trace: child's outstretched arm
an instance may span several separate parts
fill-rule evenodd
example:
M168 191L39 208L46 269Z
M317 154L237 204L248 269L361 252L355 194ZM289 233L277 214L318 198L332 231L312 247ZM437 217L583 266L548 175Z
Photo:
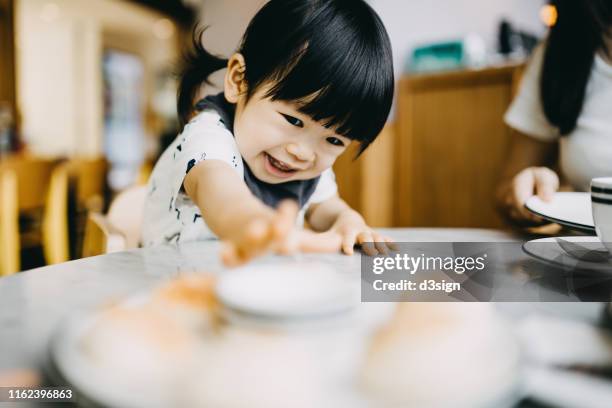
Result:
M227 163L217 160L206 160L196 165L186 176L183 183L186 193L199 208L206 224L226 245L222 253L224 263L234 266L244 263L255 257L262 255L270 251L286 254L298 251L329 252L338 247L332 236L322 237L318 234L300 232L295 230L295 221L298 210L297 205L290 201L284 202L275 210L269 208L253 195L238 174Z
M393 241L391 238L383 236L368 226L362 216L354 210L344 201L340 198L336 196L320 203L314 204L310 207L306 215L306 220L314 231L327 231L326 234L339 236L341 241L341 250L348 255L352 255L354 251L353 249L355 244L359 244L367 255L375 255L378 253L387 253L388 249L394 248Z
M200 163L187 174L183 184L186 192L191 199L200 209L203 219L211 230L222 240L230 243L232 254L228 254L229 249L226 245L223 255L225 263L241 263L268 251L276 244L283 242L293 226L296 209L289 204L280 208L276 212L267 207L251 194L247 187L236 172L226 163L216 160L208 160Z

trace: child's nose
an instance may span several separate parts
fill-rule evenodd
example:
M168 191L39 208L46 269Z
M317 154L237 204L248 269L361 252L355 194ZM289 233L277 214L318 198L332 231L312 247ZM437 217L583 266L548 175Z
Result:
M314 161L314 152L306 146L293 143L287 145L286 150L290 154L300 161L309 162Z

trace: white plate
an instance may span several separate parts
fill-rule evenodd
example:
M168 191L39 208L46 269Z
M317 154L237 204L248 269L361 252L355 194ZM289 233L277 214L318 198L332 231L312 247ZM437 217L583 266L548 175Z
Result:
M299 319L331 316L349 311L359 304L360 298L359 288L354 279L344 276L328 266L322 264L298 262L250 266L231 271L221 276L216 287L216 295L222 304L233 311L262 318L283 319Z
M56 329L49 343L44 370L46 375L53 385L68 385L72 390L76 400L85 407L97 408L130 407L128 408L144 407L161 408L171 402L162 400L155 392L147 393L136 393L126 390L129 386L119 389L113 380L117 377L114 373L105 372L90 359L85 352L81 342L85 333L95 324L94 313L90 312L78 312L63 321Z
M525 253L534 258L550 265L570 270L590 271L597 272L612 273L612 258L606 262L592 262L578 259L572 256L561 247L556 238L542 238L529 241L522 245ZM592 250L605 249L598 237L577 236L559 237L559 238Z
M172 367L174 375L168 375L167 381L161 381L146 392L142 392L144 382L141 376L123 371L113 371L89 354L83 344L87 332L95 322L97 314L91 311L76 314L67 319L55 331L49 344L45 372L53 385L70 386L78 403L91 408L160 408L182 406L221 406L209 404L195 404L192 400L206 399L206 395L202 396L202 386L222 386L216 395L231 390L236 383L236 375L240 378L242 387L249 383L249 391L253 393L253 387L261 386L252 375L246 380L242 365L246 363L247 373L262 372L270 368L270 361L261 357L244 359L251 341L258 340L253 344L259 353L264 345L265 356L275 360L276 365L288 369L294 365L294 378L321 378L321 388L315 388L329 403L325 406L369 407L367 397L352 382L370 332L362 328L363 323L353 326L337 325L321 331L286 335L245 330L231 326L223 326L219 332L203 334L198 332L197 347L193 349L195 363ZM203 382L197 377L209 368L211 355L216 363L214 370L224 369L224 380L215 379L217 372L206 375L207 380ZM224 398L227 402L225 406L266 406L254 400L252 405L231 402L245 399L230 392ZM266 387L276 389L280 382L270 383L272 377L268 373L260 380ZM165 366L155 362L151 367L160 372L165 371ZM261 397L272 397L271 393L261 394L255 393ZM336 388L330 387L327 381L339 384ZM130 355L122 354L120 358L130 360ZM304 361L304 356L315 358ZM229 373L234 366L236 373ZM122 333L118 332L117 336L122 339ZM296 355L302 359L295 362ZM287 398L288 405L294 402ZM231 357L235 348L235 357ZM227 361L228 367L222 365Z
M55 330L49 348L47 372L53 384L69 385L82 405L90 407L139 408L244 406L253 407L284 406L310 407L314 406L363 408L375 406L397 406L386 394L370 395L360 382L362 366L373 334L396 313L396 305L388 303L360 303L351 280L359 284L358 276L343 275L328 267L317 264L294 263L290 264L252 266L240 270L224 272L228 276L234 276L241 288L230 295L247 294L246 298L256 301L255 310L261 310L261 302L249 292L261 291L275 299L273 311L280 306L290 308L295 314L296 303L303 306L311 317L313 309L322 312L356 305L352 312L341 317L360 316L353 324L331 326L322 330L306 332L291 332L251 330L223 323L213 329L192 332L195 342L178 361L166 357L173 357L173 342L163 341L158 353L142 354L142 350L122 330L99 337L89 332L99 316L100 310L78 312ZM511 393L518 377L514 341L498 323L465 338L465 333L473 333L472 328L458 332L459 337L442 338L427 349L434 357L456 345L455 339L483 341L471 343L485 345L487 374L477 367L463 376L467 383L482 388L480 377L496 379L495 391L504 401L491 406L513 406L520 395L515 393L506 401L506 390ZM291 291L282 291L282 303L274 290L265 287L271 284L277 289L288 283L304 285ZM145 298L140 294L127 299L122 307L139 306ZM287 293L294 294L303 290L311 294L299 302L287 300ZM424 383L438 385L435 369L427 371L434 374ZM133 352L119 352L116 346L132 346ZM322 309L313 308L312 302L335 306ZM441 399L433 386L430 397L436 402ZM484 393L469 398L475 401L492 395ZM98 339L98 347L88 347L93 339ZM243 290L244 283L253 284L250 291ZM461 369L457 361L451 361L449 366ZM117 340L113 346L106 341L111 336ZM424 337L416 335L415 341L417 345ZM395 344L401 356L402 343ZM490 358L499 354L500 358L491 362ZM451 333L456 332L456 327L450 325ZM226 287L233 288L231 279ZM413 405L422 406L417 399Z
M253 372L264 372L272 367L271 360L279 367L294 370L293 379L311 379L303 389L309 392L314 389L329 404L313 404L305 406L343 406L361 408L370 407L367 397L354 382L369 336L395 312L395 305L379 303L360 304L353 296L350 306L357 305L350 314L332 315L333 319L315 319L326 324L323 330L309 331L252 331L247 328L223 324L210 331L190 331L195 342L189 346L186 360L174 361L168 366L167 353L173 353L167 342L146 362L147 369L142 368L141 349L134 349L134 353L109 353L100 358L99 354L93 354L87 339L100 314L100 310L79 311L65 319L54 331L49 344L45 372L53 385L69 385L79 402L91 408L161 408L177 406L268 406L256 401L249 405L233 402L245 400L243 396L226 393L236 385L236 377L240 377L239 388L243 394L247 383L250 392L262 397L287 398L286 405L296 403L284 394L253 390L263 385L276 391L282 381L268 373L258 382L253 383ZM307 271L314 280L328 285L335 290L318 289L345 302L344 307L349 307L346 281L350 279L317 264L299 264L300 268L278 265L278 268L251 267L235 271L237 276L244 272L266 275L262 270L282 271L289 276ZM226 404L195 404L192 400L206 399L207 393L202 394L202 386L221 387L216 396L225 393ZM121 305L126 308L139 307L146 299L147 293L141 293L127 298ZM134 346L133 338L118 330L116 345ZM200 375L207 369L224 370L224 379L219 379L217 371L207 374L203 383ZM252 354L251 345L260 353L264 351L263 357L246 357ZM301 392L301 382L291 381L292 385ZM327 301L336 306L325 310L339 310L340 303ZM157 385L142 393L142 388L152 383ZM127 370L118 370L118 360L121 367L131 367ZM147 345L146 337L137 336ZM211 358L217 365L211 369ZM262 288L259 282L252 289ZM338 287L342 282L344 291Z
M594 223L592 213L590 194L577 192L560 192L555 194L551 202L545 202L538 197L534 196L527 200L525 206L528 210L545 219L554 222L572 229L576 229L595 234Z

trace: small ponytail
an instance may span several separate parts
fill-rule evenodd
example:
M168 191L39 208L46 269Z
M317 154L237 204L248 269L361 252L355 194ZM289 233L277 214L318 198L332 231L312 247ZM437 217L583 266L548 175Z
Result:
M178 89L177 102L177 111L181 129L188 123L194 108L194 99L197 92L203 83L211 84L208 79L211 74L224 68L227 66L228 60L210 54L204 47L202 43L202 36L207 27L196 27L193 32L192 43L194 47L185 54L180 75L180 81Z

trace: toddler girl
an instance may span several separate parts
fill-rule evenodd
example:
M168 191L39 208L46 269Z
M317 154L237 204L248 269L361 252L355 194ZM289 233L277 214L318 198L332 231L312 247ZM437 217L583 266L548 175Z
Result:
M391 46L385 28L376 13L363 0L270 0L257 14L249 24L238 51L228 60L215 57L206 51L201 44L202 31L195 31L193 52L187 57L179 88L178 113L184 127L182 132L163 154L154 169L148 186L143 233L143 244L176 243L217 237L227 243L221 256L227 264L236 265L266 252L289 253L295 251L340 251L352 255L354 244L360 244L369 255L385 251L390 240L368 227L361 216L338 197L332 165L351 143L360 143L359 154L372 143L383 128L391 107L394 87ZM210 74L227 67L222 94L201 99L199 95ZM305 230L298 225L305 219L311 229Z

